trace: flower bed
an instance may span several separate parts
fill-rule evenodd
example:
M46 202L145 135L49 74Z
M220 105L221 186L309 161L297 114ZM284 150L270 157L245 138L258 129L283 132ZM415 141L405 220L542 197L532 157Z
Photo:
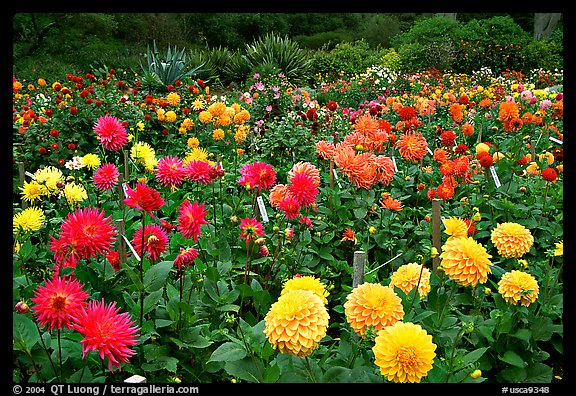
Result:
M405 76L375 67L350 81L321 82L315 87L295 87L282 74L265 78L256 74L246 91L214 94L202 80L178 81L164 93L142 91L137 75L112 70L104 75L66 76L66 82L14 81L13 263L14 341L13 378L19 382L120 382L137 373L152 382L560 382L563 330L563 94L556 89L536 89L521 73L481 77L428 72Z

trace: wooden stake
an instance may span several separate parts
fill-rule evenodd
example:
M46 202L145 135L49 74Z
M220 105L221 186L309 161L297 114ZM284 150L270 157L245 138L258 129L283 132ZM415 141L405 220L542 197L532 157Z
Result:
M129 172L128 163L129 165L128 156L128 151L124 150L123 152L124 156L124 177L127 181L129 178Z
M533 138L530 142L531 154L531 162L535 162L536 161L535 152L535 146L536 144L534 139Z
M24 162L18 162L19 178L19 186L22 187L24 186L25 176ZM25 199L21 199L21 208L25 210L28 206L28 204Z
M364 273L365 269L366 253L363 251L354 251L353 272L353 288L355 288L364 282Z
M125 234L125 226L124 219L118 219L116 220L117 224L118 234L119 235L118 240L118 249L119 263L122 265L126 263L126 244L125 240L120 236Z
M432 199L432 238L433 248L434 246L437 250L439 254L441 250L441 199L437 198ZM433 270L438 273L439 255L433 259Z

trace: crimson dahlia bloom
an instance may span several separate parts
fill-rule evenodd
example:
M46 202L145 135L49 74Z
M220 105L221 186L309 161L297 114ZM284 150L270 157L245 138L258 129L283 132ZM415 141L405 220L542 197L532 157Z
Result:
M144 231L141 226L135 233L131 242L137 252L143 257L143 253L146 252L146 257L150 258L153 261L157 261L166 250L167 245L169 241L166 231L159 225L155 224L144 225ZM141 242L144 238L144 243Z
M289 189L290 195L296 199L298 203L301 207L305 207L310 205L314 203L319 192L318 187L314 179L310 174L304 173L298 173L293 176L290 184Z
M188 239L193 238L196 242L201 235L201 225L206 224L210 223L204 219L209 210L204 210L205 205L203 202L200 206L198 202L191 204L187 198L179 206L178 224L177 228L180 233Z
M67 279L55 276L51 279L47 279L44 286L39 286L31 299L36 305L32 307L35 317L41 326L48 326L48 330L72 329L75 319L87 304L86 299L90 296L83 289L83 285L76 279Z
M111 216L105 217L105 212L93 207L83 207L77 209L75 212L69 213L61 225L61 233L59 239L52 238L50 250L55 253L55 260L57 265L69 266L74 267L78 259L94 257L98 254L106 254L110 249L114 243L117 231L112 222Z
M135 189L133 189L127 186L127 193L128 197L123 200L125 204L132 208L136 208L150 214L154 211L159 210L165 203L159 192L143 183L138 183Z
M135 323L127 312L120 313L115 301L106 305L104 300L99 301L90 301L86 309L81 312L74 327L84 337L80 342L83 348L83 359L91 350L98 351L101 359L108 359L108 369L113 372L113 368L116 367L121 370L121 362L127 362L136 352L130 348L138 343L137 334L139 330Z
M238 181L239 184L247 188L258 188L258 193L259 195L262 189L267 190L271 188L276 182L276 172L271 165L263 162L255 162L253 163L244 165L239 171L241 175Z
M113 116L109 115L106 115L99 118L94 126L94 131L104 148L111 151L118 151L128 142L128 135L125 128L124 128L119 120Z
M182 267L189 267L193 262L199 255L198 249L191 247L185 249L180 247L180 252L175 259L173 264L177 266L178 271L180 271Z

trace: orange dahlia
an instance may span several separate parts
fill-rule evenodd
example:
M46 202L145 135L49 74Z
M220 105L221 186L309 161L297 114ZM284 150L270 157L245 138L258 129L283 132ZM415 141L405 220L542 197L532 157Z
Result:
M376 283L363 283L355 288L348 295L344 307L347 320L353 330L363 338L366 338L366 331L370 328L374 328L380 330L397 322L402 320L404 316L404 312L401 299L394 291L392 287L386 286Z
M326 305L328 303L327 298L329 296L329 292L326 289L326 285L316 278L312 276L305 276L297 275L289 280L285 282L282 290L281 295L285 294L291 290L308 290L313 292L319 296Z
M317 348L319 343L326 334L329 320L329 316L326 306L320 297L311 290L293 289L282 294L272 306L264 318L265 324L264 332L274 349L278 349L282 353L303 357L310 355Z
M490 268L492 264L490 260L491 256L482 245L477 242L471 237L460 237L456 238L449 238L442 247L443 252L439 255L441 260L440 267L447 274L449 278L464 286L474 286L478 283L486 283L488 274L492 272Z
M390 381L397 383L411 383L420 382L432 368L436 356L435 351L437 346L433 343L432 338L420 325L408 322L406 323L399 321L393 325L386 327L379 331L375 339L375 344L372 348L375 358L375 363L380 369L380 373Z
M409 263L401 266L391 275L389 287L397 287L407 294L415 287L418 285L418 290L420 298L424 298L430 290L430 276L431 274L429 269L417 263Z
M498 250L498 253L505 258L520 258L531 249L534 239L529 230L521 224L510 222L498 224L496 228L491 233L491 241Z
M507 302L516 305L520 303L521 305L526 306L534 302L538 298L539 292L539 287L535 278L528 273L516 270L513 270L503 274L498 284L498 291Z
M514 118L519 118L519 108L517 103L513 101L509 101L507 102L501 102L498 115L498 120L504 123L508 123Z
M408 131L401 136L397 141L395 145L402 157L407 160L414 162L419 162L426 154L428 145L426 140L422 133L418 132L412 132Z

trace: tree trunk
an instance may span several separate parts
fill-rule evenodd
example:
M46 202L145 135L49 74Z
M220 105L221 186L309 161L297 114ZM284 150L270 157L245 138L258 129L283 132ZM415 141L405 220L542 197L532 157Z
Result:
M533 36L534 40L538 40L548 38L556 27L558 23L562 16L562 13L535 13L534 20L534 34Z

